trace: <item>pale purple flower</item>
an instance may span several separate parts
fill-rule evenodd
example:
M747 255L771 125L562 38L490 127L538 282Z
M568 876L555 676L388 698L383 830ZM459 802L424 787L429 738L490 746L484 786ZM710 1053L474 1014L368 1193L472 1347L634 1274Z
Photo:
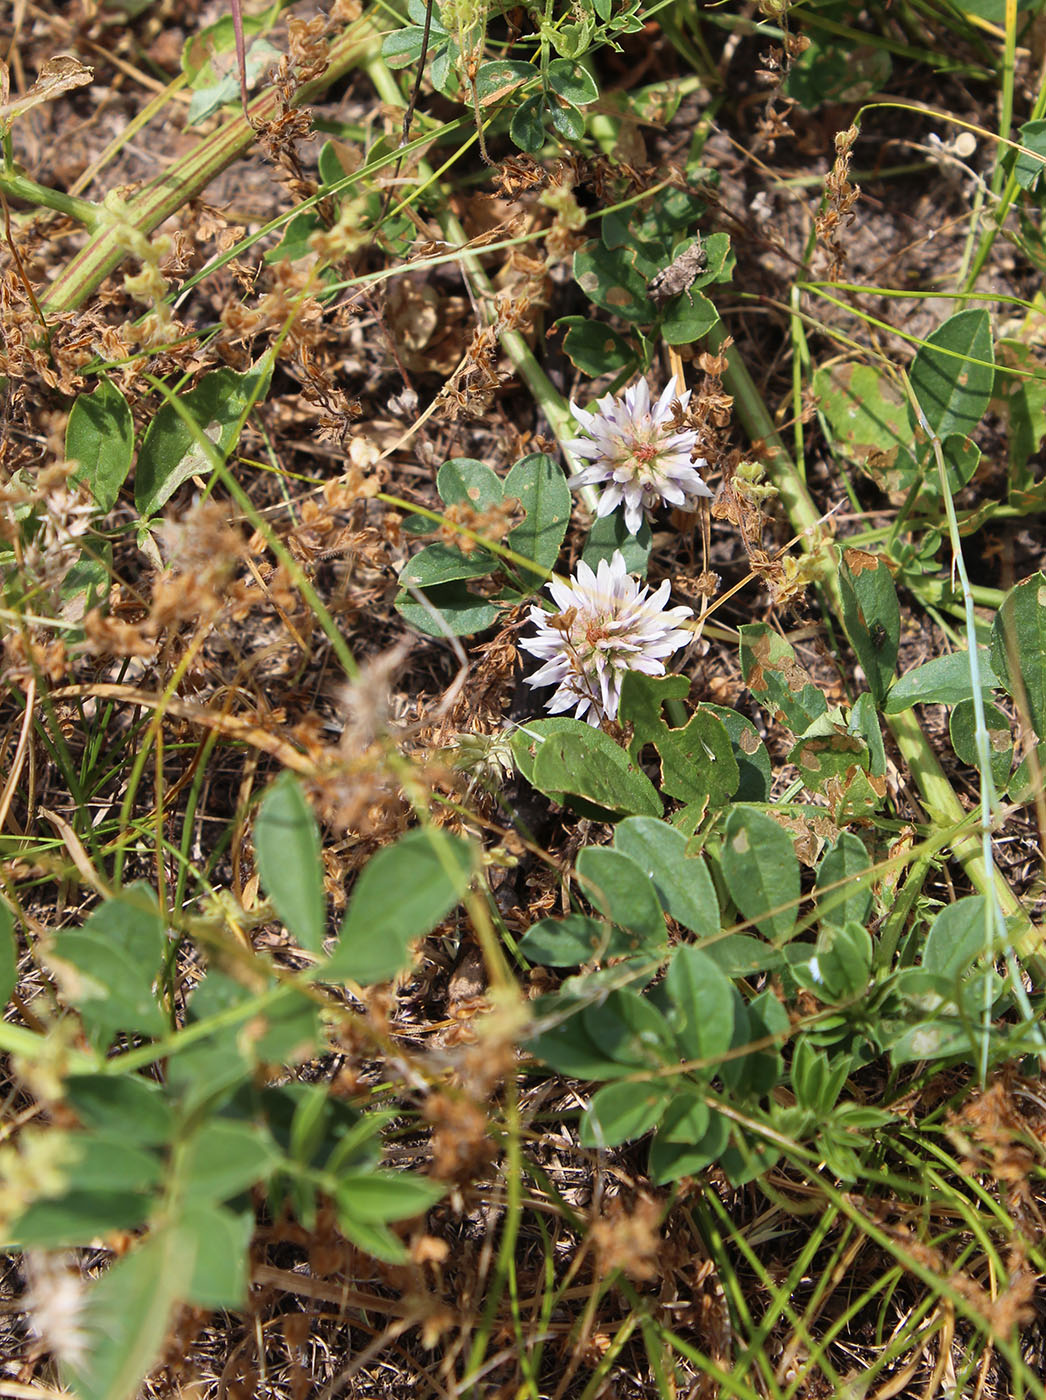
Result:
M607 483L597 505L597 516L605 517L623 503L627 530L636 535L645 517L661 503L689 507L695 498L712 496L697 469L709 465L704 458L691 459L698 437L692 430L673 431L671 405L678 395L672 381L652 406L647 382L642 379L618 398L608 394L597 401L595 413L571 404L571 409L586 435L564 443L567 448L590 463L568 480L571 487ZM689 389L677 397L681 407L685 408L691 395Z
M538 626L538 636L522 641L520 647L546 663L526 681L530 686L558 685L546 708L552 715L573 709L575 716L594 726L617 715L623 677L629 669L656 676L665 674L664 660L691 640L693 633L679 625L692 615L689 607L666 608L671 586L666 579L654 593L629 574L621 552L616 550L611 560L600 560L596 573L582 560L572 581L551 580L547 587L561 612L551 615L540 606L532 607L529 619Z

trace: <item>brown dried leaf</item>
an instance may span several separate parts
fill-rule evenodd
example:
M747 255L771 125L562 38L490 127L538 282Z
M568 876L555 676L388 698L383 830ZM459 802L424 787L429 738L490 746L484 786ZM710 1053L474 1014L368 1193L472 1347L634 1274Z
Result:
M0 119L15 117L44 102L53 100L66 92L93 82L94 71L68 55L59 55L45 61L36 80L24 95L12 101L4 101L0 106Z

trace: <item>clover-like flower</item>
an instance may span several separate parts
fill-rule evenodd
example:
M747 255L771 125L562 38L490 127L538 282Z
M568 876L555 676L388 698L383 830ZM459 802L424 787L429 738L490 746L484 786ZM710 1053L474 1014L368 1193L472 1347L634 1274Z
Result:
M537 625L538 635L521 642L520 647L546 663L526 681L534 687L554 685L558 687L545 706L552 715L573 709L576 717L596 726L618 714L622 679L630 669L650 675L664 675L666 658L690 641L692 633L679 625L692 615L689 607L666 608L671 585L666 579L654 593L628 573L622 553L616 550L611 560L600 560L596 573L582 560L572 581L551 580L548 589L561 612L551 615L540 606L532 607L529 619Z
M605 517L623 503L628 531L636 535L646 515L662 502L685 507L696 497L712 495L697 469L709 465L704 458L691 459L698 437L692 430L672 431L671 405L677 396L674 383L670 383L653 406L647 381L641 379L618 399L609 394L596 402L597 413L570 405L586 436L568 441L566 447L591 462L568 480L571 487L607 483L597 505L597 516ZM678 396L681 408L688 405L690 390Z

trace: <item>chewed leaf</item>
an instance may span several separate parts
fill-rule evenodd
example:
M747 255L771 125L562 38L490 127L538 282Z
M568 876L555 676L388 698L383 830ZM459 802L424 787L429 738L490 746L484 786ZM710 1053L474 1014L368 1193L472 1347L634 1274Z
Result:
M758 703L798 735L803 734L815 720L827 712L828 706L825 696L813 683L788 642L765 623L742 624L740 650L742 667L747 685Z

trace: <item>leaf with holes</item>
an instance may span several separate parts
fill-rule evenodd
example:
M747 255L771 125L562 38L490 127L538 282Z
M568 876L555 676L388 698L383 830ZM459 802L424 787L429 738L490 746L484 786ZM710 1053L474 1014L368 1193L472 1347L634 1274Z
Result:
M576 368L589 377L596 378L609 373L616 373L637 363L638 357L635 349L629 340L604 322L580 316L561 317L554 325L564 331L563 350Z
M860 549L847 548L842 551L842 566L839 577L844 627L877 702L882 702L895 671L900 637L900 612L892 574L883 556Z
M989 766L993 782L997 790L1004 790L1009 779L1014 753L1014 738L1009 718L995 705L984 704L984 716L987 733ZM973 702L972 698L959 702L952 711L949 722L949 731L953 749L961 761L976 769L980 769L980 758L976 741L976 719Z
M662 708L666 700L682 698L689 690L687 678L678 676L651 677L637 671L626 672L622 685L619 715L622 723L633 725L630 753L636 761L647 743L655 745L661 762L661 786L664 793L692 805L723 805L737 789L739 771L730 740L720 720L706 710L699 709L691 715L685 726L674 728L663 719Z

